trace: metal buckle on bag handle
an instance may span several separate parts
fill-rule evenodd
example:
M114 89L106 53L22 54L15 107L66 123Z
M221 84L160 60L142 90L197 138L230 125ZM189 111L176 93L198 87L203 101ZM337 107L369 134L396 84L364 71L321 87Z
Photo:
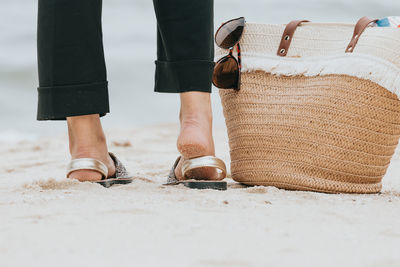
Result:
M352 53L354 50L355 46L356 46L361 35L370 24L379 20L376 19L372 19L368 17L362 17L357 23L354 30L353 36L349 44L346 49L346 53Z
M278 56L284 57L287 55L290 45L292 41L293 36L298 26L300 26L300 24L306 22L310 22L307 20L297 20L293 21L288 24L287 25L284 31L277 53Z

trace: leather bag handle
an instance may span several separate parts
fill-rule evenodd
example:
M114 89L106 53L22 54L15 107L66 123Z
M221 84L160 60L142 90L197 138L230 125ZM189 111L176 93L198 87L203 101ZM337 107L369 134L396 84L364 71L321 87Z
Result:
M287 54L289 49L295 32L298 26L305 22L310 22L307 20L297 20L289 22L286 27L282 36L280 44L277 53L278 56L285 57ZM346 49L346 53L353 53L354 49L357 44L360 37L365 30L370 24L378 21L378 19L373 19L365 16L360 19L355 26L353 36L349 44Z
M356 46L361 35L370 24L379 20L376 19L372 19L368 17L362 17L357 23L354 30L353 36L349 44L346 49L346 53L352 53L354 50L355 46Z
M282 36L282 37L277 54L279 56L284 57L287 55L290 45L292 41L293 36L298 26L305 22L310 22L307 20L294 20L296 21L292 21L288 24L287 25Z

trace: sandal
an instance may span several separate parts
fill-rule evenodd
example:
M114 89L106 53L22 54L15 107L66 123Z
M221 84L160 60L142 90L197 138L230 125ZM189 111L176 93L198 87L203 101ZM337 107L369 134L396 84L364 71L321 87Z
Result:
M111 187L112 185L119 184L130 184L133 180L132 176L130 176L123 164L122 164L114 154L110 153L109 154L113 161L115 165L116 171L115 176L107 178L108 174L108 169L106 165L102 162L98 160L91 158L81 158L73 160L68 164L67 171L67 178L72 171L80 170L93 170L98 172L102 175L102 179L98 181L93 181L93 183L97 183L107 188Z
M184 160L182 167L182 173L184 177L190 171L196 169L205 167L209 167L216 168L219 173L221 180L207 180L201 178L197 178L189 180L178 180L175 174L175 170L182 156L179 156L175 162L169 174L167 183L164 185L173 185L182 184L188 188L197 189L206 189L223 190L227 190L227 181L220 181L226 177L226 166L224 162L220 159L212 156L207 156Z

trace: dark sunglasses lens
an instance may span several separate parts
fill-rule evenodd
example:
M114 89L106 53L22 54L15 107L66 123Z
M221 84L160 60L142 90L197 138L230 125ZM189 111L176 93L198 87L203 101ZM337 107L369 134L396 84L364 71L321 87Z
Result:
M219 60L216 64L214 69L213 78L213 83L217 88L228 89L237 89L238 85L239 73L239 69L238 62L232 57L230 55Z
M215 41L217 45L218 46L225 49L228 49L232 47L237 43L238 43L242 35L245 24L245 20L242 16L242 18L235 19L228 22L222 25L218 30L215 36Z

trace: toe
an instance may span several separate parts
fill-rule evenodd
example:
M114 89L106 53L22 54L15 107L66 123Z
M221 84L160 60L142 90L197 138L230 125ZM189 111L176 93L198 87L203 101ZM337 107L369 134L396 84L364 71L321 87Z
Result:
M98 181L102 179L102 174L101 174L98 172L90 170L76 170L78 171L74 171L69 174L68 178L73 179L75 179L81 182L90 181Z

